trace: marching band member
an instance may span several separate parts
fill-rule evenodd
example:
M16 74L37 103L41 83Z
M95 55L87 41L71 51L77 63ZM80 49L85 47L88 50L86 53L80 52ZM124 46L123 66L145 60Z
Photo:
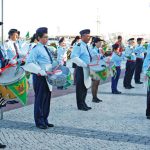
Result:
M36 31L37 37L39 42L36 46L36 47L32 49L30 53L25 66L24 69L29 72L34 73L33 76L33 85L35 93L34 113L34 117L36 126L41 129L47 129L47 127L53 127L54 125L49 123L48 120L48 118L50 110L50 104L52 87L48 84L46 78L47 74L46 71L50 71L50 70L52 67L52 63L53 61L52 56L50 52L46 46L48 39L48 29L45 27L41 27L43 28L38 28Z
M16 65L17 63L18 62L23 65L24 63L23 61L22 63L22 58L26 56L27 52L23 51L20 49L17 41L18 39L18 30L16 29L12 29L8 32L9 38L4 44L4 49L6 50L9 61L10 59L9 63L13 65Z
M10 61L7 63L14 65L16 65L18 62L23 65L25 63L21 61L21 57L25 55L19 48L19 46L17 42L18 38L18 30L16 29L12 29L10 30L9 30L8 34L9 36L7 41L6 39L6 42L4 44L4 49L7 56L7 59ZM9 104L14 104L19 102L15 100L12 100L7 102Z
M111 80L111 84L112 94L122 94L120 93L122 92L118 91L117 87L121 71L121 62L123 59L123 55L124 54L120 53L120 48L119 44L115 44L111 47L113 48L113 52L111 60L111 63L112 61L114 66L115 68L115 69L113 73L114 73L112 78Z
M125 52L125 56L127 57L126 68L124 79L123 84L126 89L129 89L134 88L131 84L132 78L134 73L136 62L136 57L134 49L135 51L135 45L134 38L132 38L128 40L129 45L126 47Z
M59 47L57 49L57 60L59 65L63 65L66 66L67 56L67 51L65 39L63 36L59 41ZM61 87L57 87L57 89L63 89L63 86L59 86Z
M143 38L137 38L137 46L135 47L136 59L135 73L134 77L136 85L137 84L141 84L144 83L140 81L140 77L142 70L143 63L144 59L144 54L146 51L145 47L143 45Z
M9 62L8 57L6 51L5 51L3 46L1 44L0 47L0 57L1 67L0 68L1 68L5 67L8 63Z
M0 45L0 71L1 69L1 68L5 67L6 64L7 66L6 61L6 60L4 56L6 55L2 55L5 53L2 53L2 49ZM1 90L0 91L0 108L6 106L6 102L7 102L2 96L3 94ZM1 74L0 73L0 75L1 75Z
M95 37L94 39L93 37L92 44L92 48L90 52L93 59L94 56L97 56L101 58L102 60L103 58L103 57L100 51L100 48L102 44L103 40L99 39L101 38ZM97 97L98 87L100 83L100 80L95 80L93 77L92 82L92 88L91 86L92 94L93 97L92 102L98 103L103 101Z
M67 51L65 39L63 36L59 41L59 47L57 49L57 59L58 63L62 65L66 65L67 57Z
M76 44L80 43L81 37L80 36L76 36L74 40L73 40L71 44L71 48L73 48L73 46L78 45ZM75 63L73 63L72 66L73 69L74 67L74 74L73 72L74 80L74 86L76 84L76 80L75 76L76 72L76 67L77 67Z
M114 44L118 44L119 46L119 52L125 51L124 50L125 48L122 42L122 36L119 35L118 37L118 41Z
M32 35L34 36L32 36L30 41L29 50L31 50L36 46L38 42L36 33L34 34Z
M148 80L147 95L147 104L146 113L147 119L150 119L150 71L149 73L150 69L150 53L148 53L144 61L143 66L143 70L145 75L147 75Z
M71 45L72 47L78 44L78 42L79 44L81 39L80 36L76 36L74 40L72 41Z
M91 78L90 78L88 65L90 62L92 58L90 53L89 50L89 46L87 45L90 40L90 31L89 29L85 29L85 30L80 31L81 37L81 42L75 46L74 46L72 51L71 58L73 63L77 64L76 73L76 95L77 105L78 109L83 111L87 111L91 109L91 107L88 107L85 101L87 93L87 89L91 86Z

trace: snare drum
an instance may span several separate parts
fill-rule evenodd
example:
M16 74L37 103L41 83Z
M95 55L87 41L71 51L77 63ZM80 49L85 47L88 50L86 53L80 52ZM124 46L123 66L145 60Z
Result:
M97 80L103 79L102 76L103 76L103 72L107 73L106 72L106 61L105 63L104 59L102 59L97 56L96 56L92 58L92 62L89 64L90 72L90 77L91 75L92 79Z
M69 84L71 79L70 76L71 74L69 68L68 68L65 66L58 66L60 67L56 67L52 69L53 71L53 73L52 74L48 74L48 75L47 79L50 85L59 87L64 86L66 86L66 83L68 86L68 82Z

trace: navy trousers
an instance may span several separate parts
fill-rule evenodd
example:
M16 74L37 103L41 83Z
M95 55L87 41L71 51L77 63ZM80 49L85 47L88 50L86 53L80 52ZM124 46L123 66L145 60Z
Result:
M136 62L128 61L127 61L126 65L126 69L123 83L124 85L124 87L130 87L131 85L132 78L134 73L135 69Z
M46 78L42 76L38 76L34 74L33 77L33 87L35 92L35 96L34 111L34 115L35 123L37 126L40 125L46 125L48 122L48 118L50 110L50 105L51 95L51 91L50 93L49 88L46 81Z
M121 68L120 67L116 67L116 75L113 76L111 80L111 86L112 92L117 92L118 91L117 88L118 83L121 71Z
M77 106L78 108L82 108L86 106L87 106L85 102L86 97L87 93L87 89L84 84L84 79L83 68L82 67L78 67L77 65L76 70L76 76L75 74L76 78L76 94Z
M142 70L143 63L143 59L141 59L137 58L136 60L135 73L134 77L135 81L136 82L140 82L140 77Z

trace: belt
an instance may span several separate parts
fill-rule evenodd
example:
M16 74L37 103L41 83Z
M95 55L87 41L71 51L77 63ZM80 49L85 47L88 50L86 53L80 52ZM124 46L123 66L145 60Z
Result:
M135 58L138 60L143 60L145 58Z
M129 62L137 62L134 60L126 60Z
M122 67L118 66L116 66L117 69L118 67L118 69Z

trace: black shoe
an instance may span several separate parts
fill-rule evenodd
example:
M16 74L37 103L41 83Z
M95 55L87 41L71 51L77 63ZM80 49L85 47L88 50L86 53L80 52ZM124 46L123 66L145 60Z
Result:
M6 145L4 145L0 143L0 148L6 148Z
M63 86L59 86L61 87L57 87L58 90L63 90Z
M136 88L131 85L130 86L132 88Z
M126 86L125 89L131 89L131 87L130 86Z
M82 108L78 108L78 110L84 111L88 111L90 109L87 107L80 107Z
M98 103L103 101L97 98L93 98L92 101L93 102Z
M112 92L112 94L121 94L121 92L119 91L114 91L116 92Z
M150 116L147 116L147 119L150 119Z
M92 109L92 108L87 106L88 111L89 110Z
M15 100L11 100L6 102L8 103L6 104L14 104L19 103L19 102Z
M48 126L46 127L54 127L54 125L49 123L45 124Z
M142 84L144 83L140 81L138 82L134 82L137 84Z
M93 108L89 107L86 103L84 103L84 107L88 109L89 110Z
M42 129L47 129L47 126L45 125L36 125L37 128Z

